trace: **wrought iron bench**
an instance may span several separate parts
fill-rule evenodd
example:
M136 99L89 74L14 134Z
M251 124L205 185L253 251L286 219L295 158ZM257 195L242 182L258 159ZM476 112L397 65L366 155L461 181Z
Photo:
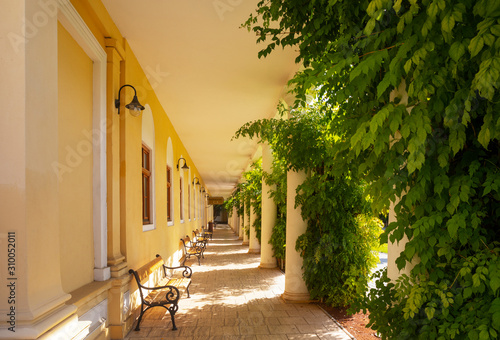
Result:
M201 234L206 237L207 237L211 240L212 240L213 234L213 232L212 232L207 229L205 229L202 225L201 230Z
M203 249L195 242L191 241L190 237L187 234L185 237L180 239L182 241L184 252L184 259L182 263L183 266L185 264L186 260L192 256L194 256L198 258L198 264L201 265L200 260L203 254Z
M151 308L156 307L162 307L168 310L170 314L173 327L172 329L176 331L175 318L175 314L178 309L178 301L185 291L190 298L189 289L191 282L192 269L188 266L170 267L166 266L160 255L156 255L156 258L137 270L130 269L129 273L134 275L137 284L139 289L141 301L141 309L135 330L140 331L140 326L144 313ZM141 282L149 278L151 274L160 279L155 287L149 287L142 284ZM169 275L167 271L173 271L176 269L183 269L182 277L174 277Z
M209 238L200 234L200 233L197 228L196 230L193 230L192 233L193 237L192 242L199 246L201 249L201 257L204 258L204 253L207 247L208 242Z

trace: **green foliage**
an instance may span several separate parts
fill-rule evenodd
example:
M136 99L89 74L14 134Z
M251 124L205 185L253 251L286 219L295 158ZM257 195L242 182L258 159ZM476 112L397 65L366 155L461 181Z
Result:
M316 88L322 112L329 118L325 123L339 139L327 152L326 164L335 174L363 178L368 183L367 190L376 211L386 210L390 202L394 202L397 221L390 224L383 238L398 242L406 235L410 240L397 260L398 267L403 268L415 257L421 259L408 275L394 284L383 278L376 289L357 306L369 309L372 325L386 339L481 339L498 338L499 322L498 278L490 269L498 269L498 252L500 209L500 100L500 0L363 0L358 2L322 0L308 1L260 1L256 12L245 25L258 34L258 41L268 43L259 54L264 57L278 46L291 46L300 52L296 60L306 67L290 81L299 105L306 106L305 101L311 88Z
M369 204L366 199L361 186L357 183L343 177L331 178L326 175L312 174L301 186L296 201L302 208L302 215L308 222L307 232L300 236L297 242L297 250L303 251L304 265L304 278L312 298L324 299L328 304L335 306L343 306L348 305L356 294L363 294L369 280L371 270L378 261L378 254L372 250L378 246L378 238L382 225L381 221L369 215Z
M276 224L273 228L270 242L274 253L274 257L278 259L285 259L286 251L286 217L278 219Z
M263 176L261 160L257 161L258 162L253 163L250 170L242 174L246 181L237 185L237 188L229 198L224 203L227 210L232 212L232 208L236 206L238 209L238 215L241 216L244 214L249 218L252 208L257 217L251 226L255 228L257 237L260 243L261 237L261 212L262 190L262 180ZM249 237L250 234L250 226L244 230Z
M277 217L276 224L273 228L270 242L274 253L274 257L278 259L285 259L286 245L286 228L287 182L287 174L285 170L286 167L284 161L273 152L274 155L271 173L263 172L263 180L273 189L268 193L262 193L264 194L268 194L273 200L277 207Z
M496 339L500 330L500 299L497 294L500 286L500 274L499 269L500 263L498 243L496 248L485 247L480 251L462 261L454 261L449 270L457 276L446 276L436 280L422 274L410 277L403 275L394 283L387 278L385 270L377 273L377 277L381 277L377 284L377 289L372 289L368 295L362 297L358 303L357 308L364 306L370 309L371 320L369 326L376 328L386 339ZM490 301L484 301L485 294L493 297ZM396 328L392 325L405 325Z
M242 188L238 187L237 188L232 194L224 203L224 207L226 211L227 211L229 216L232 216L233 210L233 208L237 208L236 209L238 216L241 216L243 213L243 205L241 202L241 189Z
M283 202L286 195L286 170L307 171L312 175L298 188L295 204L301 207L302 216L308 223L307 232L296 241L296 249L301 251L303 257L304 278L312 298L323 299L333 305L346 305L355 297L358 292L366 289L370 271L375 265L378 258L372 250L378 245L378 237L381 226L380 220L373 218L363 188L357 179L344 176L336 176L331 165L330 155L338 138L331 130L328 123L330 115L334 109L318 100L305 107L291 111L288 119L268 119L252 122L245 125L236 133L236 137L243 136L258 137L272 146L275 159L273 173L265 176L269 184L277 184L277 189L271 194L279 202L278 209L287 209ZM284 218L278 222L274 229L271 241L276 257L284 258L285 227L286 223Z

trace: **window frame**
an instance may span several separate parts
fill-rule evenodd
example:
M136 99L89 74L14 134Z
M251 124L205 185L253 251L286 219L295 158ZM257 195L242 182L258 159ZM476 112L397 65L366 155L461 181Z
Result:
M191 213L191 186L189 182L188 184L188 190L187 188L188 194L188 221L191 221L192 214Z
M148 225L153 224L152 211L152 158L152 150L144 143L142 143L142 155L141 159L142 169L142 211L143 225ZM145 161L144 156L147 155L146 161L147 163L145 168ZM145 207L145 203L147 203L147 207ZM145 189L145 183L147 184Z
M183 200L184 196L183 189L183 177L181 174L179 182L180 188L180 201L179 205L180 211L180 223L184 223L184 204Z
M167 184L167 222L173 222L172 205L172 169L168 164L166 168Z

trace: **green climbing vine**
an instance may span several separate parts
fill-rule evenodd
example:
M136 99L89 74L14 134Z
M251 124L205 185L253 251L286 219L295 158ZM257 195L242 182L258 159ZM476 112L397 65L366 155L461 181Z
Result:
M280 46L298 49L297 61L305 67L289 83L297 99L296 107L305 107L307 95L314 89L319 106L315 109L328 117L323 125L339 138L326 147L325 165L337 179L345 176L364 180L374 211L383 211L393 202L396 221L390 222L382 240L401 241L405 235L410 240L396 261L399 269L415 264L410 275L391 281L381 272L377 287L358 299L354 309L370 310L370 325L385 339L496 339L500 330L500 264L499 260L500 178L500 0L363 0L359 1L319 0L306 2L298 0L266 0L258 3L256 13L250 16L245 26L256 33L258 41L267 43L258 55L264 57Z
M284 260L286 252L286 223L287 189L285 165L283 161L277 157L277 155L273 151L274 159L270 173L263 172L263 179L272 189L267 193L262 193L270 196L276 205L277 213L276 223L273 227L270 242L274 253L274 257L279 260Z
M328 161L331 148L338 138L328 127L328 116L319 109L324 105L319 101L304 108L298 108L290 112L288 119L266 119L247 123L236 133L236 137L248 136L269 143L273 150L275 161L272 174L265 176L269 184L286 183L286 174L287 170L306 171L310 174L307 179L297 190L297 195L294 203L301 208L302 217L308 224L306 232L299 238L294 246L304 257L304 278L312 298L321 299L333 305L345 305L355 297L357 292L366 290L371 270L379 258L372 250L378 246L378 236L382 225L380 221L372 216L369 201L364 192L364 187L359 180L346 176L336 176ZM276 256L284 256L284 249L279 249L279 241L285 239L285 221L281 220L276 224L271 241L277 243L274 247ZM282 184L276 188L285 187L285 191L274 191L271 195L281 203L278 207L286 210L286 186Z
M263 176L261 159L251 164L251 169L243 173L242 176L246 181L238 184L236 189L233 193L224 203L226 210L232 211L233 207L237 207L239 216L245 214L248 219L250 218L251 210L255 213L255 219L251 226L245 230L248 237L250 234L250 228L251 227L255 228L257 240L261 241L261 213L262 191L262 180ZM250 204L243 204L248 202Z

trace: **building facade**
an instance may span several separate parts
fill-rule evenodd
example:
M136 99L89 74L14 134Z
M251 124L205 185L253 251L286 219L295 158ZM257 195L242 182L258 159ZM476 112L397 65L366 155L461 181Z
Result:
M24 0L1 2L2 10L0 59L3 79L0 84L6 117L0 128L2 161L0 167L1 202L0 207L0 269L3 287L0 291L0 339L121 339L128 333L135 318L137 303L137 286L130 280L129 269L140 267L159 254L170 264L177 264L182 256L180 238L207 224L213 213L207 202L208 189L156 95L150 80L153 76L142 69L133 52L100 1L80 0ZM144 109L139 116L133 116L124 106L132 100L135 92ZM119 97L118 109L114 103Z

